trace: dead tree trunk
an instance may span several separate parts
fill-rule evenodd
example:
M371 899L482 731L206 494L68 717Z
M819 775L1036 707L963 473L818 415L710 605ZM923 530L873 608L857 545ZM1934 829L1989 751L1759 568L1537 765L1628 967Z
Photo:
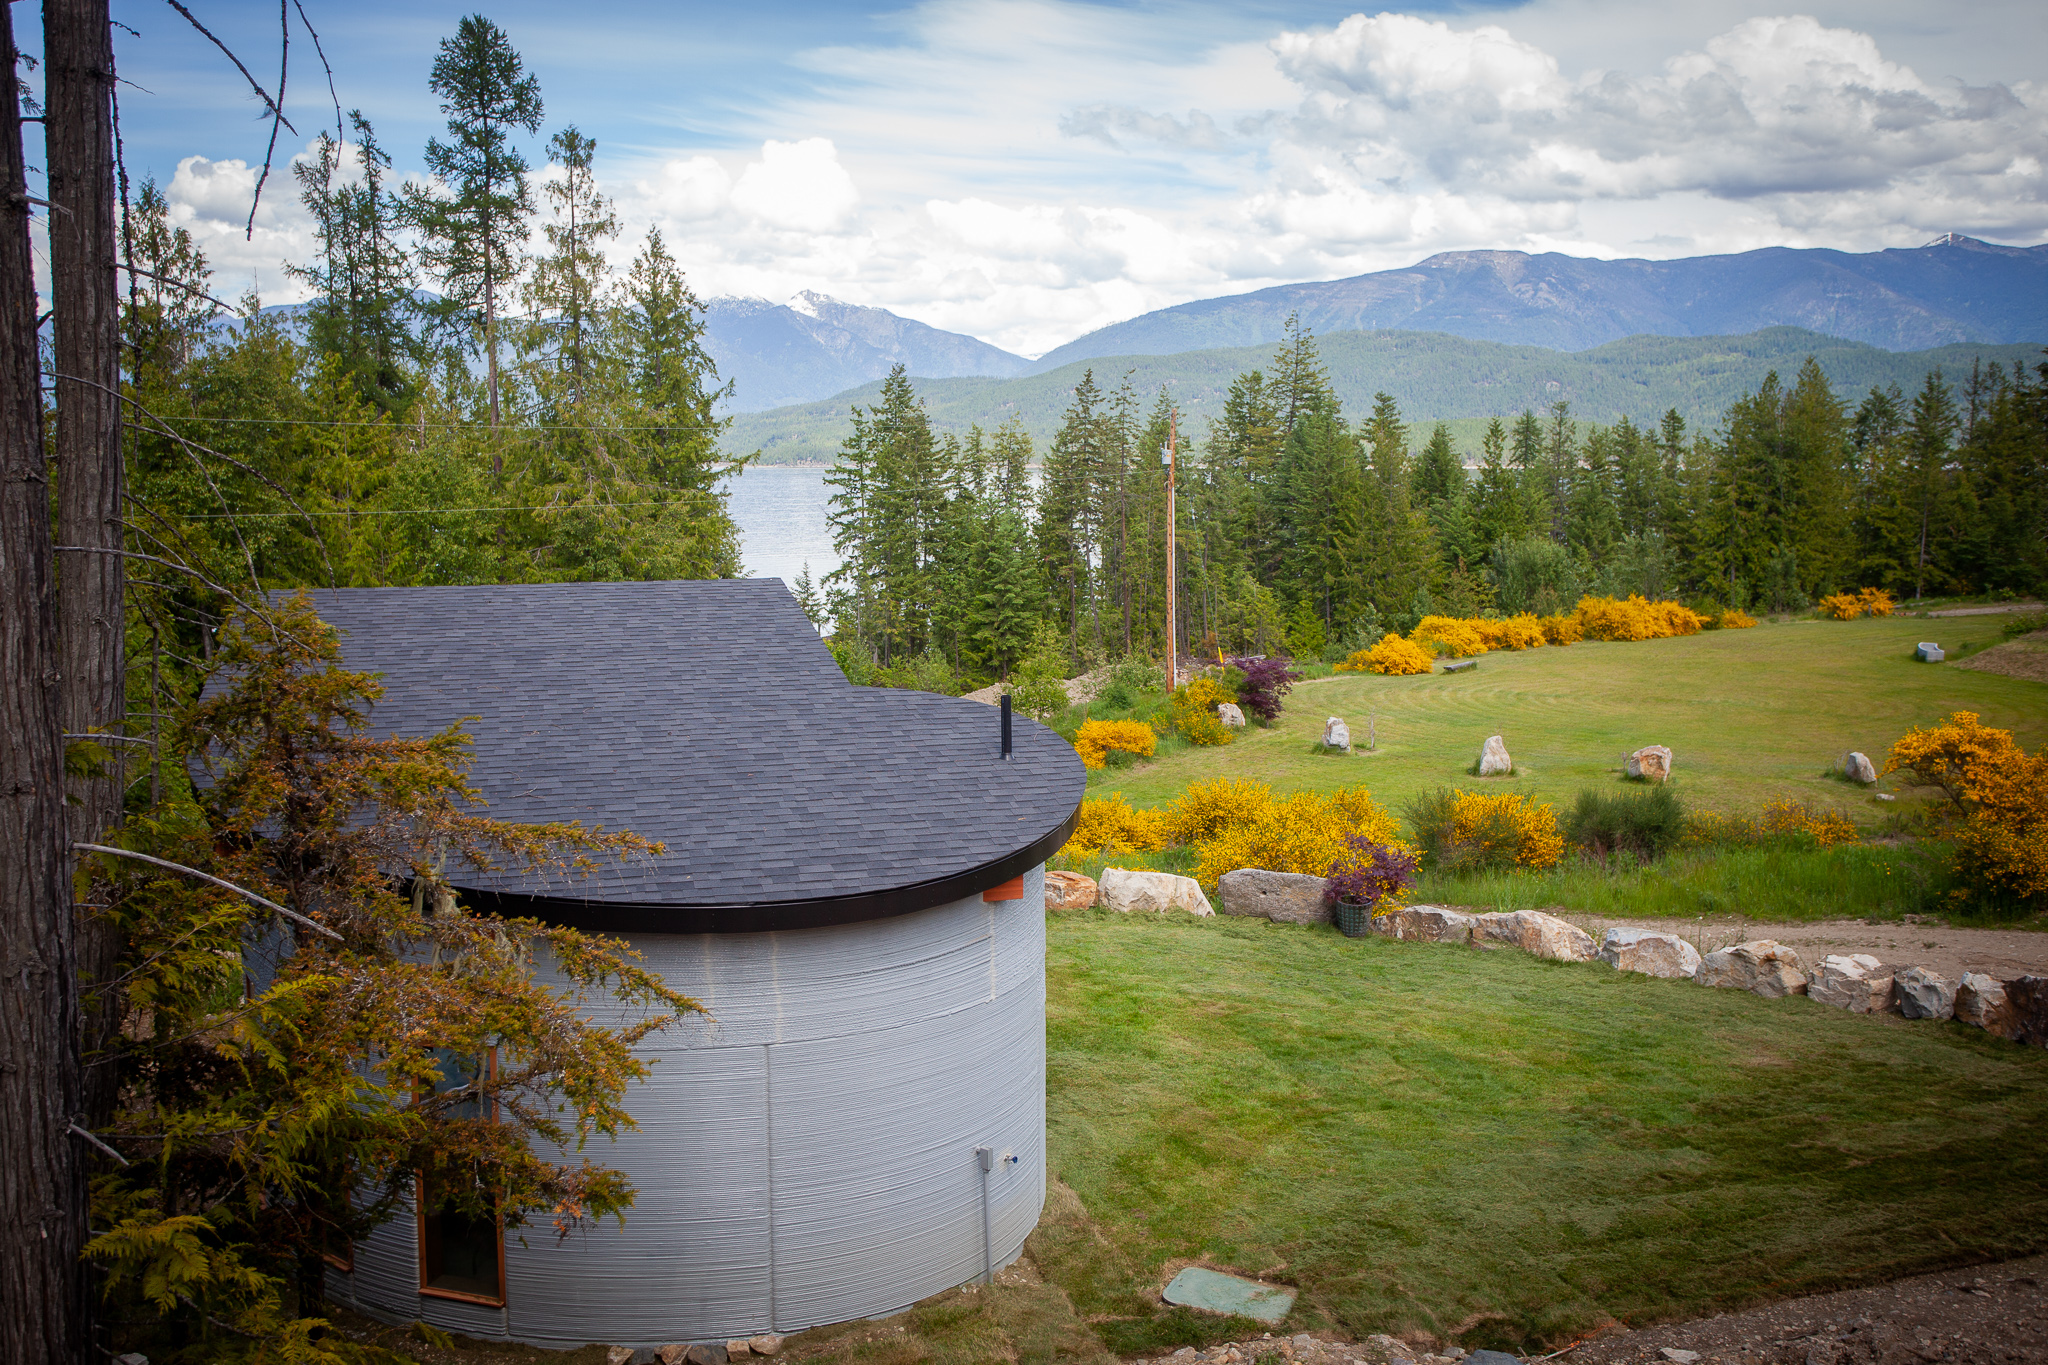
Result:
M66 1365L87 1358L86 1305L79 1259L85 1224L83 1177L75 1139L68 1133L80 1099L71 909L66 889L58 646L49 507L36 341L36 305L28 230L29 216L11 5L0 11L0 1154L0 1361Z
M58 629L62 682L62 729L72 734L121 731L125 719L123 517L124 475L118 390L120 333L115 176L112 132L114 73L108 0L45 0L46 130L55 384L59 544L74 547L58 563ZM71 842L97 842L120 821L123 789L121 745L106 744L112 758L99 775L71 779L68 830ZM79 925L76 966L85 989L111 979L119 943L103 920ZM85 1054L94 1057L108 1045L118 1024L114 998L100 992L85 1013ZM84 1110L97 1123L113 1104L112 1067L88 1067Z

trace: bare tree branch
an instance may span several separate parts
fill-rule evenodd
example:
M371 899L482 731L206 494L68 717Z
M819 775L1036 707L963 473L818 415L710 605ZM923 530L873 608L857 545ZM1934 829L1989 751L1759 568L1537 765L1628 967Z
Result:
M134 851L106 845L78 842L72 846L78 850L132 859L191 876L242 896L277 913L302 926L338 941L345 941L342 935L310 918L235 884L188 866Z
M252 197L251 209L245 231L245 240L253 240L253 227L261 196L271 170L278 132L283 116L280 106L285 95L289 56L289 0L280 0L281 47L280 52L281 65L277 105L273 105L273 117L263 166Z
M297 130L285 117L280 107L260 85L237 56L216 36L207 29L180 0L165 0L183 16L203 35L215 44L241 72L274 118L297 135Z
M336 141L342 140L343 134L342 114L334 81L334 74L318 35L305 12L301 0L293 0L293 4L314 44L316 51L326 72L336 115Z

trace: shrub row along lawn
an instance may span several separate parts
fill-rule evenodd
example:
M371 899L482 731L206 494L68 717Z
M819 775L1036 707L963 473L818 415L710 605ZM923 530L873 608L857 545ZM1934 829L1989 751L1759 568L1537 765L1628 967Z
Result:
M1089 795L1125 794L1135 806L1163 805L1193 782L1225 775L1269 781L1277 795L1363 784L1390 810L1440 784L1473 785L1466 773L1488 734L1503 734L1518 773L1483 785L1534 794L1564 810L1581 788L1617 782L1623 754L1659 742L1676 751L1674 784L1690 806L1752 813L1772 798L1791 797L1837 807L1864 826L1878 826L1897 807L1827 775L1847 750L1861 750L1878 762L1904 732L1960 709L1974 711L2031 750L2048 740L2048 696L2036 682L1913 662L1913 643L1932 638L1958 654L1999 640L2002 617L1800 620L1675 638L1488 653L1472 672L1406 677L1353 673L1296 685L1274 727L1240 732L1225 747L1181 747L1141 766L1091 773ZM1316 754L1323 719L1344 716L1360 752L1347 757ZM1379 749L1364 753L1369 717L1376 717Z
M1055 1171L1085 1204L1100 1237L1041 1237L1036 1255L1113 1352L1137 1354L1229 1328L1157 1306L1156 1293L1176 1263L1195 1260L1300 1286L1290 1330L1331 1326L1353 1335L1421 1328L1473 1348L1555 1349L1609 1317L1637 1324L2048 1248L2048 1055L1963 1026L1850 1015L1797 998L1776 1001L1520 954L1366 939L1254 921L1132 918L1096 911L1055 918L1049 941L1049 1119Z

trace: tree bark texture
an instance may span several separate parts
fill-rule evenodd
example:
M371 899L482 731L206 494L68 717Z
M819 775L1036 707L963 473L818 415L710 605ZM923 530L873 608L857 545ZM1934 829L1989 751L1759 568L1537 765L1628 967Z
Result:
M76 1142L68 1130L79 1103L78 1031L72 957L72 913L66 888L60 686L48 484L43 441L28 203L10 6L0 12L0 1360L36 1365L85 1360L87 1311L79 1257L85 1227L84 1180Z
M59 544L92 549L59 555L57 608L63 731L121 733L125 716L123 563L121 549L124 486L120 399L120 301L116 225L117 199L112 133L114 70L108 0L45 0L46 156L51 212L49 216ZM121 820L125 745L106 744L112 758L100 775L69 779L68 832L71 842L97 842ZM109 925L91 918L78 927L76 967L85 990L112 978L119 944ZM120 1022L112 996L90 995L84 1016L86 1057L103 1052ZM83 1109L96 1125L110 1112L114 1099L111 1067L89 1067Z

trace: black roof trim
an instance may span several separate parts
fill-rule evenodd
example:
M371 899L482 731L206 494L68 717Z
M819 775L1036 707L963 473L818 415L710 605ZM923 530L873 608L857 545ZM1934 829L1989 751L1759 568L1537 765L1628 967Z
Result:
M689 905L615 902L462 890L461 899L471 911L511 918L530 918L552 925L601 933L730 934L827 927L905 915L956 901L1009 880L1044 862L1070 839L1081 817L1078 807L1060 826L1026 847L983 866L923 883L863 895L761 904Z

